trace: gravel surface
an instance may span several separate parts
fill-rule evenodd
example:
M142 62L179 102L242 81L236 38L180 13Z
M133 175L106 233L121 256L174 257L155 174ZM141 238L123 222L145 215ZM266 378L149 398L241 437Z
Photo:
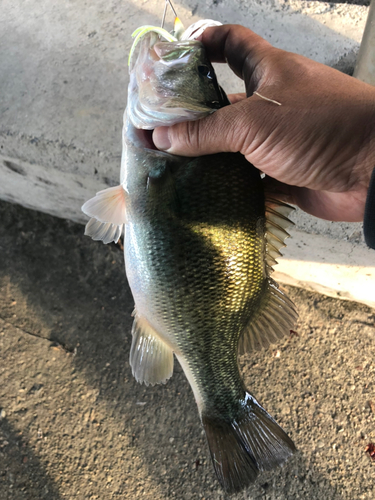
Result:
M72 499L138 499L219 500L225 498L215 478L190 387L177 363L174 375L166 385L147 388L136 383L131 374L128 360L133 303L123 270L123 256L117 245L104 246L84 237L82 226L1 202L0 207L0 448L0 496L1 500ZM375 466L365 448L375 437L375 362L375 311L363 306L289 288L288 292L298 307L300 318L293 334L278 345L260 353L242 357L241 364L247 386L292 437L300 451L283 469L261 475L255 485L234 499L372 499Z

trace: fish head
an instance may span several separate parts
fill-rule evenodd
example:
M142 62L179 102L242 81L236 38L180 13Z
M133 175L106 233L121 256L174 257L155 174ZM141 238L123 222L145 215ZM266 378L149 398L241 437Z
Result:
M161 41L157 33L150 31L143 36L139 43L138 53L137 57L131 57L130 66L130 79L128 97L128 116L133 125L139 129L152 129L160 125L169 126L182 121L195 120L203 117L222 107L228 103L226 96L218 84L214 70L206 54L203 44L199 41L194 40L172 41Z

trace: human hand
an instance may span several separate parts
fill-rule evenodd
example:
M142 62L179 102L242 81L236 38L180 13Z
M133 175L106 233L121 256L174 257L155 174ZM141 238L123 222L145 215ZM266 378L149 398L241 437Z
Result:
M315 216L331 220L362 221L371 172L375 165L375 88L329 67L296 54L277 49L248 29L238 25L226 25L205 30L201 38L212 62L227 62L233 71L245 81L246 94L229 96L232 104L199 121L179 123L171 127L159 127L154 130L153 139L156 146L171 153L188 156L196 156L224 152L241 152L249 162L266 174L266 186L280 199L296 205ZM254 92L279 102L281 106L263 99Z

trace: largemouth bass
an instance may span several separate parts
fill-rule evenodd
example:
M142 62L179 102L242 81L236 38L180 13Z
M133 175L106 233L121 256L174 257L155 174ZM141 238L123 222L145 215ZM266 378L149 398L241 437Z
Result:
M225 153L195 158L182 158L159 151L153 146L151 132L157 125L170 125L179 121L198 119L229 103L217 80L202 44L183 35L177 40L161 28L144 27L136 31L136 49L131 51L128 102L124 117L123 150L120 185L100 192L83 206L83 211L91 218L86 227L86 234L105 243L118 240L125 226L124 244L126 272L135 303L130 362L135 379L146 384L165 383L172 375L175 354L192 388L206 435L214 467L221 485L228 492L239 491L254 480L259 471L271 469L284 463L295 451L294 443L246 389L240 375L237 359L239 353L266 347L288 333L296 318L295 307L269 275L284 242L290 207L265 198L259 172L240 154Z

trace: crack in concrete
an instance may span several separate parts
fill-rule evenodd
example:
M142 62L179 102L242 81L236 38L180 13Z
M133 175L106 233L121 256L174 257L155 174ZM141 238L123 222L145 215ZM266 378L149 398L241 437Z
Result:
M0 315L0 320L6 325L8 325L19 330L23 333L30 336L40 339L44 340L50 343L50 347L54 347L60 349L69 354L71 354L76 355L77 351L77 347L71 348L68 347L56 339L51 338L47 338L30 331L26 330L18 325L8 321Z

